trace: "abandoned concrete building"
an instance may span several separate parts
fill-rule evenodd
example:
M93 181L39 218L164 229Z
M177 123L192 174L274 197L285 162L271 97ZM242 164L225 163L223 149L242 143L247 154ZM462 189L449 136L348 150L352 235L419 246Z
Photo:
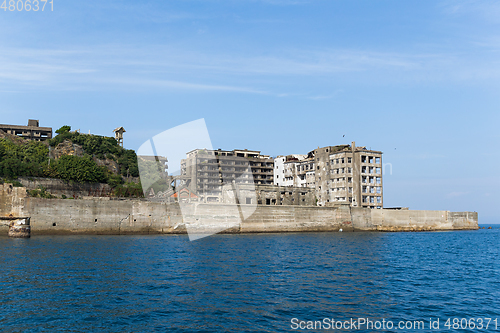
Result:
M323 147L310 152L306 155L297 155L279 156L275 159L274 178L274 184L281 186L304 187L314 188L318 200L317 205L328 206L345 203L355 207L383 208L382 161L382 152L370 150L365 147L356 147L354 141L350 145L344 145Z
M0 124L0 130L8 134L15 135L27 139L37 141L44 141L52 138L52 127L39 127L39 120L28 119L28 126L10 125Z
M182 202L186 203L195 202L213 202L229 204L233 203L250 205L254 204L263 205L285 205L316 206L316 200L315 189L309 188L281 187L273 185L263 185L245 184L220 185L220 192L215 193L214 190L208 197L206 192L195 192L184 186L159 193L155 198L168 202Z
M310 151L307 155L297 154L278 157L274 159L267 155L261 155L260 151L240 150L216 150L196 149L187 153L187 158L181 161L180 188L188 188L190 201L227 203L235 198L228 196L226 192L235 190L242 194L246 201L241 204L250 204L255 203L267 205L316 205L323 206L346 205L376 209L383 208L382 152L369 150L365 147L357 147L353 141L350 145L327 146ZM174 201L179 199L181 194L170 193ZM257 194L252 197L249 193L253 191Z
M314 160L312 154L306 155L293 154L295 155L279 156L274 159L275 166L274 173L274 184L279 186L306 187L315 188L315 183Z
M273 171L273 159L266 155L261 155L260 151L240 150L236 149L231 151L221 150L217 150L196 149L187 153L187 158L181 161L181 185L185 186L195 193L201 193L201 199L205 202L221 202L222 198L222 189L224 185L233 184L247 184L251 183L257 185L272 185Z

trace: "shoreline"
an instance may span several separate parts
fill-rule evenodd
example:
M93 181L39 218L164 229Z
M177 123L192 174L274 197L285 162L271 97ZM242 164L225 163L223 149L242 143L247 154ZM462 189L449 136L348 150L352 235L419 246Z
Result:
M202 235L220 233L231 234L287 232L335 232L341 229L345 232L357 231L400 232L469 230L478 230L478 212L461 212L397 209L375 209L356 207L351 207L347 204L335 206L261 205L190 203L178 203L157 202L141 199L109 200L109 198L93 198L72 200L66 199L50 199L27 197L25 188L13 187L8 185L0 185L0 217L30 217L31 235L83 234L104 234L113 235L136 234L187 234L185 233ZM0 233L8 233L8 227L1 225Z

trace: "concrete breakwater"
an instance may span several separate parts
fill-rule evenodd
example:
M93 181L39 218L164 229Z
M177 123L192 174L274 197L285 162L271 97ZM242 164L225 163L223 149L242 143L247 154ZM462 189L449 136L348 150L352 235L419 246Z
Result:
M47 199L27 197L25 188L15 187L6 184L0 186L0 216L29 216L31 220L31 235L52 234L165 234L186 233L186 224L195 224L202 218L205 225L227 226L223 233L290 232L336 231L400 231L461 230L478 229L478 214L473 212L425 211L357 208L346 205L335 207L282 206L266 205L259 205L256 210L249 218L242 220L239 214L234 213L234 206L221 204L190 203L185 205L182 211L177 203L152 202L145 200L113 200L109 198L67 199ZM8 229L1 225L0 233L7 234Z

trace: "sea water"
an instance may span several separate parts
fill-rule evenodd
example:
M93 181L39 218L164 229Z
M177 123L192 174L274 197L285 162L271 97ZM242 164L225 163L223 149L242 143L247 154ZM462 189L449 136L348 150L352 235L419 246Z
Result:
M500 225L489 230L442 232L394 233L359 232L217 235L191 242L186 235L116 236L34 236L30 239L12 239L0 236L0 330L4 332L17 331L50 332L57 331L88 332L290 332L311 328L315 331L346 331L402 331L397 325L403 324L403 331L435 332L438 319L439 330L448 330L447 324L460 323L465 331L477 330L481 318L482 331L500 331ZM363 319L372 327L359 326ZM425 326L415 328L420 321Z

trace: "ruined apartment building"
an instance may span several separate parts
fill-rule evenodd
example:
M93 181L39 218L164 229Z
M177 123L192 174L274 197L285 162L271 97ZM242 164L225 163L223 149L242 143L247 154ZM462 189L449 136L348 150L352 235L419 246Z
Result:
M274 184L282 186L307 187L315 188L318 205L325 206L347 203L354 207L383 208L382 171L382 152L369 150L364 147L356 147L354 142L350 145L330 146L316 149L307 155L296 155L280 156L275 159L275 165Z
M52 138L52 127L39 127L39 120L28 119L28 126L10 125L0 124L0 130L6 133L27 139L35 141L44 141Z
M311 152L309 155L301 155L297 154L284 156L278 156L274 161L275 166L274 173L274 184L279 186L294 187L304 187L315 188L315 174L314 159Z
M229 183L242 184L248 184L252 182L257 185L273 185L273 175L274 161L269 155L261 155L260 151L240 150L236 149L231 151L217 150L196 149L187 153L187 158L181 161L181 167L182 185L186 186L192 191L203 195L201 199L204 202L221 202L222 194L222 186Z

